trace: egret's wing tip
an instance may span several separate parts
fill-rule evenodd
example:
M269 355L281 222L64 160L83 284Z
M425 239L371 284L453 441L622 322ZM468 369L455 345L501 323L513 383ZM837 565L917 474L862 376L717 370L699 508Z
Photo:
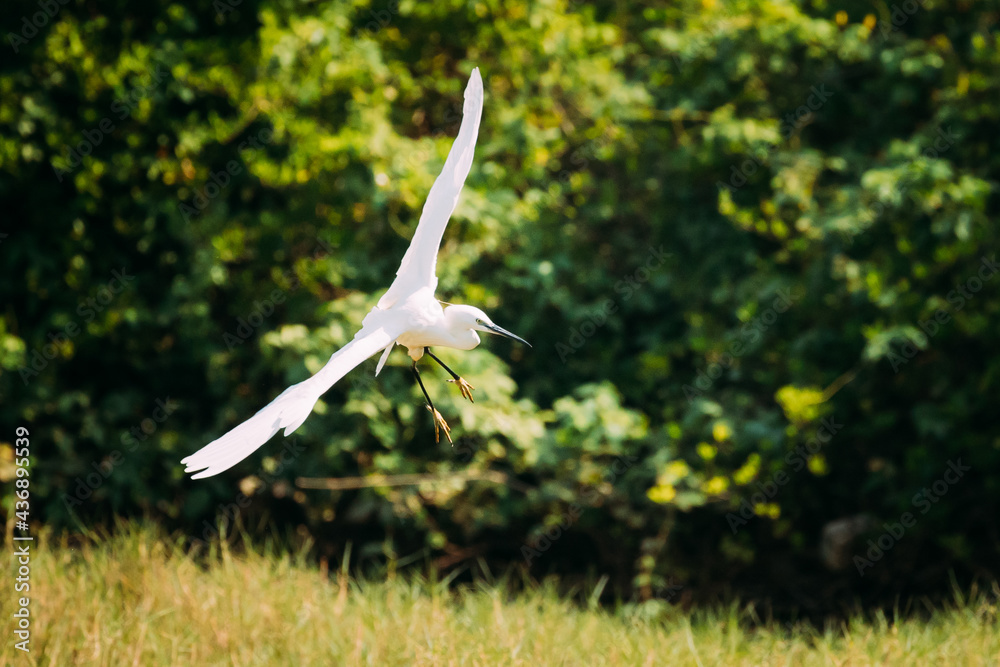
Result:
M472 72L466 89L466 97L475 94L479 94L483 88L482 78L478 67L475 67Z

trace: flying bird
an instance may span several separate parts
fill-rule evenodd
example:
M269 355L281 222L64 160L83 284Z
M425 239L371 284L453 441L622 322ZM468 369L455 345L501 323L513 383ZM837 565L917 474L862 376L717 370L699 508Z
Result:
M471 167L483 107L483 84L477 67L472 73L464 94L463 118L458 134L440 174L430 190L414 235L391 285L364 319L353 340L333 354L325 366L309 379L289 387L253 416L182 461L195 479L216 475L237 464L263 445L281 428L287 437L306 420L320 396L351 370L376 353L383 352L376 369L377 377L395 344L405 346L413 362L412 369L434 421L436 440L442 430L451 442L449 426L433 403L421 379L416 363L426 354L448 371L464 397L472 401L472 386L429 351L434 345L470 351L481 342L477 332L495 333L528 344L523 339L494 324L486 313L474 306L442 304L434 295L437 284L436 260L443 234Z

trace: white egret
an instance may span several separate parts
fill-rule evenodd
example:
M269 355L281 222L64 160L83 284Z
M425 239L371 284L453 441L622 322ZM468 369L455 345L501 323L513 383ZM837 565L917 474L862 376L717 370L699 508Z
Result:
M443 305L433 296L437 285L436 258L443 233L471 167L483 104L483 86L478 67L472 73L465 91L463 117L459 132L440 174L431 188L416 230L391 286L365 318L354 339L331 356L325 366L310 378L288 388L252 417L182 461L196 479L216 475L240 462L264 444L281 428L287 437L306 420L320 396L352 369L379 351L384 351L375 371L378 375L395 344L404 345L413 361L412 368L434 420L436 440L442 428L451 442L450 429L441 414L435 408L420 378L417 362L426 353L450 374L466 399L472 400L473 387L430 352L430 346L442 346L470 351L480 343L478 331L498 334L526 343L523 339L499 327L481 309L465 305Z

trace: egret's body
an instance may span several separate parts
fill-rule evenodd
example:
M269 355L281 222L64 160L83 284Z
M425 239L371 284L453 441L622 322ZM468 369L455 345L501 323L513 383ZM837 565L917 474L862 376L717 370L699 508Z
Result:
M187 472L197 472L193 478L207 477L225 471L251 454L282 428L286 436L295 431L308 417L319 397L348 372L379 351L384 351L376 369L378 375L395 344L404 345L413 361L413 369L434 419L436 434L440 426L448 436L448 426L431 401L421 380L415 363L427 353L450 373L466 398L472 399L472 387L433 355L428 348L438 346L470 351L480 343L477 331L491 332L524 341L494 324L484 312L472 306L450 305L444 308L434 295L437 284L436 259L443 233L470 169L482 111L483 97L482 82L477 68L473 72L466 90L462 124L441 173L432 187L416 230L392 285L364 319L354 339L334 354L323 368L310 378L290 387L252 417L184 460Z
M456 317L460 312L455 305L444 309L437 301L425 303L413 303L413 309L410 314L412 326L395 340L398 344L407 348L409 356L415 361L421 360L426 347L442 346L462 350L471 350L479 344L480 339L475 330L464 326Z

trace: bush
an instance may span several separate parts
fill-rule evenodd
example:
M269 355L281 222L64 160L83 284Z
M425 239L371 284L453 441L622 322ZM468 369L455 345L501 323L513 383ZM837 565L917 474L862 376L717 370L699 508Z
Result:
M1000 305L995 274L997 39L994 14L977 6L901 5L876 16L857 3L734 2L643 5L631 13L607 3L332 6L261 2L102 8L65 4L0 69L0 192L9 213L2 231L0 416L32 432L32 517L55 526L89 525L115 514L153 516L202 540L221 520L253 528L276 521L318 538L318 553L336 557L349 539L372 559L425 550L449 564L474 556L565 574L608 571L619 589L653 597L675 579L706 596L732 589L817 605L848 592L862 596L943 590L950 570L964 580L994 570L998 447L992 405L1000 375L992 344ZM479 305L535 346L528 350L494 338L471 353L440 354L478 389L481 400L468 405L430 370L433 397L459 437L454 447L432 444L431 425L399 351L377 380L370 360L327 394L292 442L273 441L229 474L192 483L177 461L248 417L288 385L307 377L350 338L397 268L456 130L466 75L481 66L488 92L475 166L442 246L439 297ZM296 489L295 478L434 473L445 482L328 493ZM878 563L863 569L854 560L906 511L916 519ZM959 460L969 472L938 495L933 486ZM36 7L14 2L5 35ZM471 478L496 470L508 483Z

